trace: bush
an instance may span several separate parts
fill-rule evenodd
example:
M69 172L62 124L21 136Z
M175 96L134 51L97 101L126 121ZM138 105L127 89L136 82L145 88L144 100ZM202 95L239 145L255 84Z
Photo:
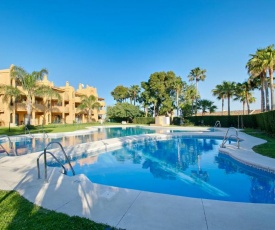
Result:
M149 125L150 124L154 124L155 122L155 118L153 117L137 117L133 119L133 123L136 124L145 124Z

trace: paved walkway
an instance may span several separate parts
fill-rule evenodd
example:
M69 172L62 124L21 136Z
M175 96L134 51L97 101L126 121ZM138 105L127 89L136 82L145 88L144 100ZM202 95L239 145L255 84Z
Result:
M44 183L44 179L37 179L37 175L36 160L39 153L35 153L17 157L2 157L0 160L0 189L5 190L16 190L23 196L32 202L45 208L72 215L77 215L82 217L86 217L94 221L108 224L119 228L132 230L139 229L145 230L180 229L196 230L203 229L208 230L243 229L256 230L260 229L271 230L275 230L275 205L267 204L260 204L229 202L181 197L106 186L101 185L90 182L84 175L77 175L73 177L69 177L61 174L59 168L49 168L48 173L49 179L49 183ZM226 148L221 150L247 164L256 164L260 168L265 167L269 170L275 172L275 160L258 155L251 150L251 146L263 143L262 140L240 133L242 139L241 148L237 150L236 146L226 146ZM84 150L89 151L97 151L104 150L121 146L124 142L136 141L146 138L164 139L170 135L162 134L150 135L152 134L122 138L117 138L69 147L68 150L71 154L77 154ZM223 136L225 131L221 129L219 132L205 133L192 133L192 135ZM190 133L184 133L183 135L190 135ZM183 134L177 133L175 135L181 135Z

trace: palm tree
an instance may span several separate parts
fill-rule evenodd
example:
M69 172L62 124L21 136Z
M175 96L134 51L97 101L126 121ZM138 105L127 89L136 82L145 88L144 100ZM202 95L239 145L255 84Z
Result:
M212 90L213 97L214 96L216 96L218 100L222 100L222 114L223 116L224 108L224 103L225 95L224 90L222 86L223 85L216 85L216 88Z
M224 92L225 98L229 99L228 100L228 116L230 116L230 102L231 96L233 96L235 92L236 87L236 83L234 82L227 81L223 81L222 84L222 85Z
M91 120L92 112L93 109L98 109L102 106L101 105L97 100L97 98L93 95L88 96L84 95L86 96L82 96L82 101L80 105L79 106L80 109L84 111L88 114L88 122L92 121Z
M249 115L250 111L250 103L255 102L255 98L253 97L251 92L250 91L250 87L248 82L244 82L242 83L238 83L236 86L235 94L235 98L232 100L240 100L238 101L242 102L243 108L243 116L245 112L245 103L247 106L247 112Z
M46 113L50 111L51 111L51 107L50 103L52 98L57 98L57 100L59 103L62 99L59 93L52 89L51 87L42 85L41 86L36 92L36 96L40 96L44 98L42 106L43 106L43 115L44 113L43 120L43 124L45 124L46 117Z
M270 81L270 85L271 103L271 110L274 110L275 108L274 102L275 104L274 94L273 73L275 65L275 52L274 45L270 45L265 49L264 56L264 67L268 70L269 74Z
M201 69L198 67L195 68L191 70L189 76L188 74L189 81L195 81L196 85L196 91L198 94L198 82L200 81L204 81L206 77L205 72L206 74L206 70L205 69ZM197 106L195 109L195 114L197 114ZM197 104L197 97L196 99L196 106Z
M268 110L269 110L269 100L268 87L268 83L270 84L271 98L271 108L273 111L274 107L274 100L273 79L273 74L275 62L275 54L274 45L270 45L272 46L269 46L265 49L258 49L255 54L250 54L251 57L248 62L246 66L250 75L253 77L262 79L261 80L261 110L262 112ZM267 82L266 77L267 70L269 73L269 82Z
M213 104L215 103L209 100L203 99L201 100L199 100L198 103L198 108L202 110L202 117L203 115L203 114L207 112L208 109L210 114L211 113L214 112L217 108L218 107Z
M128 89L129 93L128 91L130 99L130 104L132 104L132 99L134 102L134 106L135 104L135 103L139 94L141 89L140 89L139 85L133 85Z
M181 77L176 77L176 79L173 83L173 85L176 95L176 102L177 114L177 118L179 115L179 97L181 92L182 92L184 84L186 84L182 81Z
M42 79L44 75L48 73L47 69L43 69L39 71L34 71L31 73L27 73L23 68L16 66L12 66L11 69L10 76L11 74L11 79L15 80L16 84L16 87L7 85L5 86L1 85L1 91L6 90L4 93L7 97L18 97L18 95L26 95L27 101L26 99L27 120L27 125L30 125L31 116L33 107L32 108L34 98L43 86L42 85L38 85L37 82ZM21 92L17 87L17 86L21 86L23 91Z
M149 102L153 104L153 117L156 117L156 106L158 101L157 98L153 97L151 97L150 99L149 97Z

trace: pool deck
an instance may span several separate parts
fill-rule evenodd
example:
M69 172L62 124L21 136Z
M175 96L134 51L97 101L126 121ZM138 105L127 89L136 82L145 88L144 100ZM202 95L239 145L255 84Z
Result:
M48 184L42 179L37 179L37 172L36 159L40 153L34 153L22 156L14 157L7 156L0 158L0 190L15 190L30 201L42 207L71 215L75 215L88 218L96 222L105 223L118 228L133 230L139 229L146 230L179 229L198 230L202 229L209 230L256 229L275 230L275 204L261 204L230 202L174 196L100 185L90 182L83 174L70 177L61 174L59 168L48 168ZM227 129L219 129L214 132L202 132L198 130L192 133L154 134L116 138L68 147L68 151L71 156L76 155L84 150L92 153L118 147L127 142L146 140L146 138L155 139L163 139L181 135L204 136L212 136L223 137ZM243 139L238 150L236 145L228 145L220 150L248 165L255 165L259 168L275 172L275 160L259 155L252 151L251 147L266 142L260 139L239 132L239 136ZM43 165L41 164L43 178Z

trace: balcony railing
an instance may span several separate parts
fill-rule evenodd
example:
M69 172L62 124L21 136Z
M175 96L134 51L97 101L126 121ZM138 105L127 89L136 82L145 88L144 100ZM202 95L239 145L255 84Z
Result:
M26 111L26 104L24 103L16 103L16 110L19 112Z

